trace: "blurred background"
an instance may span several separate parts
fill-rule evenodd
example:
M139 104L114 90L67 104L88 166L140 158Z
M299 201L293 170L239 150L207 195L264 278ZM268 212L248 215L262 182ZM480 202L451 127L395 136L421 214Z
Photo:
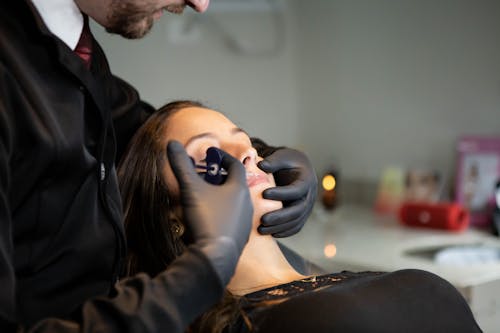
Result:
M273 145L284 145L306 151L320 177L329 171L341 185L332 196L318 196L333 201L327 210L318 205L302 232L282 242L328 271L351 270L393 270L403 268L420 268L434 272L452 282L464 295L485 332L497 332L500 325L500 304L496 297L500 292L500 242L487 228L480 231L469 228L458 233L447 230L415 229L400 225L394 217L374 214L372 208L382 193L399 196L406 169L424 170L424 174L412 173L412 177L431 180L411 192L432 196L434 200L455 200L456 175L461 165L479 162L479 171L489 169L488 185L472 184L483 188L485 208L493 196L493 180L500 175L500 0L212 0L207 14L194 14L190 9L180 16L165 14L146 38L132 42L110 35L94 24L92 30L106 52L113 72L133 84L146 101L157 107L176 99L195 99L221 111L252 135L262 139ZM461 138L471 136L497 138L488 155L470 155L458 162L458 145ZM500 224L500 185L497 185L497 208L482 215L491 223L491 216ZM440 183L437 199L435 195L434 183ZM430 214L420 216L423 224ZM339 196L342 204L339 210L336 200ZM463 185L462 195L469 190Z
M136 86L145 100L157 107L173 99L188 98L199 100L223 112L252 134L273 144L296 147L307 152L320 174L333 163L341 170L344 183L367 187L369 200L383 169L389 165L438 168L447 177L452 177L456 161L455 148L458 137L468 134L499 135L500 129L500 2L493 0L354 0L212 0L208 12L200 15L188 10L181 16L165 14L146 38L136 41L129 41L107 34L96 24L92 29L108 55L112 71Z

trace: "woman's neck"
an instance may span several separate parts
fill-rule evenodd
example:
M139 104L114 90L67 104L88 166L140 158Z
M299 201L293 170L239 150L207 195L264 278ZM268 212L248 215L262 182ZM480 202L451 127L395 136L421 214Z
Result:
M255 229L251 234L248 242L243 251L236 268L235 274L229 283L227 288L232 293L236 295L242 295L306 277L297 272L288 262L273 237L268 235L260 235Z

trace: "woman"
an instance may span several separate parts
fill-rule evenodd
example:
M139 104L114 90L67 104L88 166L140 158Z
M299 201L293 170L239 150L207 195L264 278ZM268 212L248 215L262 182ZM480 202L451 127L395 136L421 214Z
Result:
M465 301L453 286L433 274L416 270L406 270L389 273L366 272L362 273L345 272L320 276L302 276L288 263L273 237L260 235L257 230L262 214L281 208L281 202L262 199L262 191L275 185L273 177L258 168L257 163L261 160L246 133L220 113L195 102L181 101L168 104L155 113L136 134L119 169L119 176L124 202L125 220L130 250L128 264L129 274L144 271L152 275L164 270L189 242L189 230L184 229L179 201L179 189L164 152L167 141L174 140L181 142L196 164L203 164L208 147L218 147L241 161L246 168L248 184L254 206L253 229L236 268L235 274L227 287L227 297L191 326L191 331L214 332L334 332L481 332Z

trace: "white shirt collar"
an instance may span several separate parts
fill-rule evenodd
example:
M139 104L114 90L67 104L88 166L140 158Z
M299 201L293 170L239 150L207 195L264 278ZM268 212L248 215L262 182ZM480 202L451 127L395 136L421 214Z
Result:
M70 49L74 50L80 38L81 33L83 29L83 15L73 0L32 0L32 1L49 30L66 44Z

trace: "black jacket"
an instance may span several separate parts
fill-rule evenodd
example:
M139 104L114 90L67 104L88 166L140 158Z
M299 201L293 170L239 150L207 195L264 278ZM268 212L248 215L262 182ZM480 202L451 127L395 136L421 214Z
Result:
M92 68L88 71L79 57L49 31L30 2L18 0L2 0L0 4L0 332L6 323L35 326L41 331L70 331L102 329L108 332L148 331L179 331L222 295L223 288L206 258L194 249L190 249L168 270L153 280L144 275L118 282L120 263L126 251L120 199L114 163L136 129L144 120L151 108L140 102L137 91L111 74L104 54L95 41Z

